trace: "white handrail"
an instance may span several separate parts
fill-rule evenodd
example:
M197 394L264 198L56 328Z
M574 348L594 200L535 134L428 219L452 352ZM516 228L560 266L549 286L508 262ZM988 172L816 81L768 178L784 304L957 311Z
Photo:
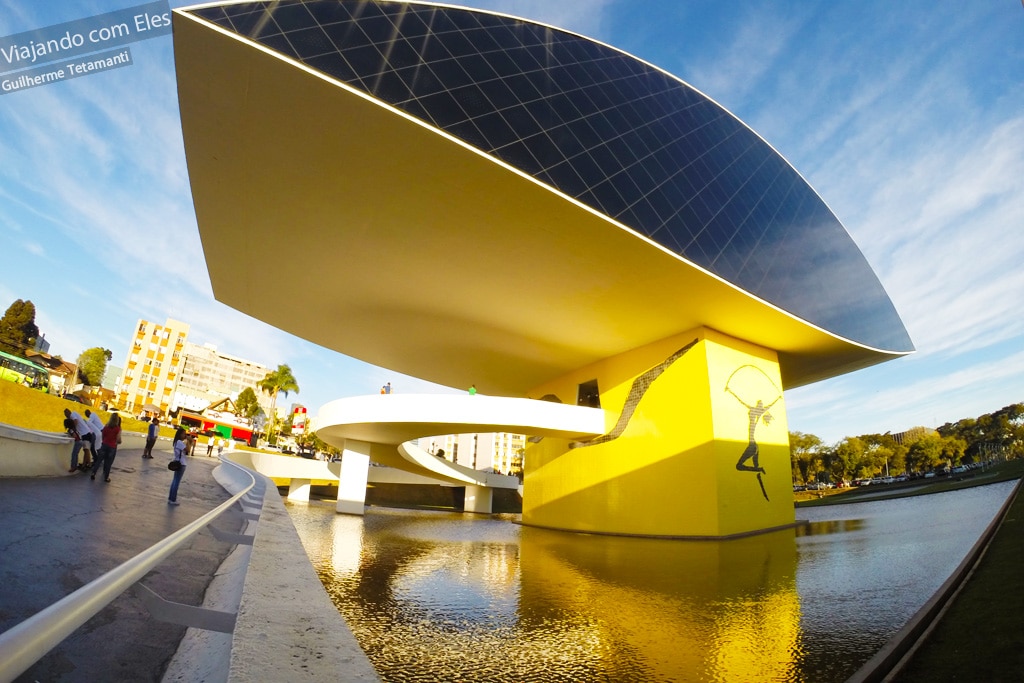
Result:
M248 486L221 505L122 564L0 635L0 681L7 683L15 679L121 594L181 547L184 543L236 503L256 485L253 475L237 464L221 458L221 462L241 469L251 480Z

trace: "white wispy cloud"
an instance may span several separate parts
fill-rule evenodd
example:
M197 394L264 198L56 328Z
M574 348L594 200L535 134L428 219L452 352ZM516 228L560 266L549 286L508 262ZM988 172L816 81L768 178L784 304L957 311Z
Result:
M944 372L930 372L925 376L916 376L912 365L926 362L912 357L896 362L907 367L892 365L862 371L870 380L871 390L865 390L863 379L852 375L819 385L786 392L787 409L807 422L822 426L826 441L836 441L843 437L875 432L900 431L916 426L934 427L966 417L976 417L1022 400L1011 387L1024 380L1024 351L1016 351L1004 356L990 357ZM791 422L791 429L802 431L799 426Z
M600 38L606 31L607 13L616 0L588 0L572 2L552 2L548 0L491 0L465 1L457 0L448 4L492 11L532 20L573 31L594 38Z
M764 6L745 5L735 18L735 26L730 28L731 41L717 44L714 51L678 65L688 82L700 91L729 108L733 105L753 97L767 74L778 69L777 61L792 43L806 19L805 12L795 7L788 8L788 13L783 13Z

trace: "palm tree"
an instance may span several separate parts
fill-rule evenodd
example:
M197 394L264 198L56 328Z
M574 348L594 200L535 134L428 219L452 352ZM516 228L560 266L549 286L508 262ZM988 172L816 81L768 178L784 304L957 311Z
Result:
M277 395L282 392L287 396L289 392L299 393L299 387L289 366L283 364L278 366L277 370L269 373L258 384L261 390L271 396L270 425L267 431L268 441L274 432L274 425L276 418L276 407Z

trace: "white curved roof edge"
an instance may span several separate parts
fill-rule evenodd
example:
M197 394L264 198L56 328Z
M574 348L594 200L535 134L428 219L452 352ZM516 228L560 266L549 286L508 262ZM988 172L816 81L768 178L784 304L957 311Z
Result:
M317 418L318 429L336 438L349 438L383 444L398 445L416 438L449 434L502 432L570 438L601 435L605 430L605 415L602 409L570 405L532 399L476 395L412 394L384 394L343 398L327 403L319 410Z

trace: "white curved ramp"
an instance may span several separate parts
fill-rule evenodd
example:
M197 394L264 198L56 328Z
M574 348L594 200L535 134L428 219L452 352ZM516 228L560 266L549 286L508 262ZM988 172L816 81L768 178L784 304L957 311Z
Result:
M317 435L329 444L338 445L339 440L352 439L372 443L397 445L420 437L464 433L483 433L502 432L576 439L603 434L605 427L604 410L531 399L476 395L412 394L381 394L338 399L325 405L319 410Z
M371 444L370 459L375 463L427 476L453 484L515 489L520 484L516 478L482 472L431 455L410 442L418 438L451 434L500 432L579 439L600 435L605 431L604 410L530 399L477 395L383 394L339 399L322 406L317 417L317 437L341 449L349 439Z
M409 441L398 446L398 453L407 461L413 465L416 472L421 474L423 470L429 471L432 477L451 483L499 488L518 489L519 481L517 477L479 471L432 455Z

